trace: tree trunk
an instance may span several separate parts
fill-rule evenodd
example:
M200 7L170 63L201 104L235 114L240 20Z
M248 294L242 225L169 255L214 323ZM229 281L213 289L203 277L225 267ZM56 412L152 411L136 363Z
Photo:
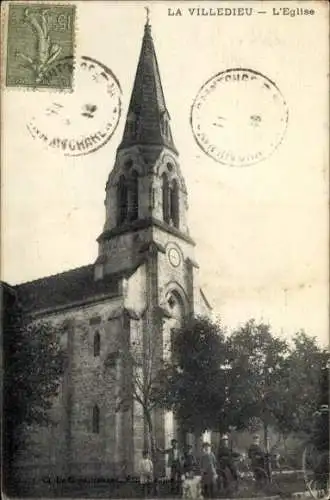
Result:
M145 407L144 412L145 419L147 423L148 435L150 443L151 453L151 459L153 464L154 472L153 494L156 498L159 494L158 485L158 477L159 471L157 465L157 452L153 429L152 415L150 409Z
M266 455L265 466L266 472L268 476L270 483L272 479L271 466L271 461L269 445L269 433L268 424L264 422L263 424L264 430L264 443Z
M288 439L286 435L283 435L283 444L285 456L287 457L288 455L287 438Z
M153 425L151 412L148 408L144 408L144 413L146 424L147 422L148 435L150 446L151 458L154 465L155 470L156 470L155 466L157 457L156 454L156 445L153 432Z

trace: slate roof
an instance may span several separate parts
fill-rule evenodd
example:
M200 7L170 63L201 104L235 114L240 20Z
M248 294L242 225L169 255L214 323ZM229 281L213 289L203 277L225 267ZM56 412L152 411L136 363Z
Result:
M151 34L151 26L147 23L145 27L143 40L128 111L122 142L119 149L128 147L134 145L156 145L167 146L176 152L169 124L167 135L162 131L161 120L165 117L168 122L170 118L166 106L153 40ZM132 120L135 124L132 130Z
M110 275L101 280L94 281L94 265L92 264L52 276L46 277L12 287L17 290L22 306L28 311L39 311L47 309L52 309L61 306L69 305L76 302L82 302L104 295L119 295L120 287L119 287L121 276L117 275Z

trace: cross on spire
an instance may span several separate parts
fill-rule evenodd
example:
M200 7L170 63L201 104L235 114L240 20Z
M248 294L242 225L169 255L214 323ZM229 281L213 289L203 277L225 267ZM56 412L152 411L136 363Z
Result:
M149 7L145 7L146 13L146 25L149 26L150 24L150 11Z

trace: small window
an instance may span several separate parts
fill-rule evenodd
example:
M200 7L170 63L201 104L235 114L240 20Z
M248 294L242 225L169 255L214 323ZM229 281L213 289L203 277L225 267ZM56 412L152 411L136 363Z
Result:
M151 194L151 207L154 208L155 208L156 202L156 191L153 187L152 189Z
M165 132L165 120L164 111L161 115L160 120L161 130L161 132L164 136Z
M97 325L101 323L101 317L99 316L95 316L93 317L89 320L89 324L92 325Z
M173 297L170 297L168 301L169 307L172 309L175 305L175 301Z
M118 356L118 352L116 351L117 352L112 352L108 354L104 362L105 366L108 368L112 369L117 367Z
M164 127L165 136L167 137L168 135L168 124L167 120L165 120Z
M101 341L100 334L98 331L94 334L94 357L96 357L100 356Z
M127 125L128 123L128 132L132 139L136 138L137 134L138 121L138 117L136 114L132 113L128 116Z
M99 434L100 430L100 411L98 406L96 404L93 408L92 417L92 429L93 433L98 434Z
M132 167L133 163L132 159L129 159L125 161L124 165L127 170L128 170Z

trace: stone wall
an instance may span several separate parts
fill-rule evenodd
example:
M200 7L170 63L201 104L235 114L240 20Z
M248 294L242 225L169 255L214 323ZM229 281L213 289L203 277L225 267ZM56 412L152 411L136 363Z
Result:
M33 444L21 457L17 465L37 475L95 475L116 476L127 458L127 450L132 433L127 433L127 412L116 412L115 388L121 384L121 372L117 354L128 336L124 334L123 300L118 298L50 315L43 319L59 324L66 323L67 327L62 337L63 344L66 348L68 356L66 369L61 386L50 413L54 423L45 428L37 428L31 431ZM99 433L93 432L93 408L96 404L99 409ZM94 336L97 331L100 335L100 356L94 356Z

